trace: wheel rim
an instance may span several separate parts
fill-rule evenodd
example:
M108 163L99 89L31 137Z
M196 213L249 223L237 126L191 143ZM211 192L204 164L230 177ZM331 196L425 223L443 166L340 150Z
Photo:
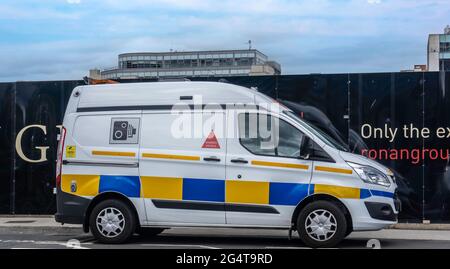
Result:
M335 216L330 212L326 210L322 209L317 209L310 213L307 217L305 223L305 228L307 233L309 237L316 241L326 241L333 237L336 232L337 228L337 222Z
M116 208L109 207L102 210L97 216L96 221L96 225L99 232L104 236L110 238L115 237L121 234L124 229L125 225L125 220L124 216L121 211Z

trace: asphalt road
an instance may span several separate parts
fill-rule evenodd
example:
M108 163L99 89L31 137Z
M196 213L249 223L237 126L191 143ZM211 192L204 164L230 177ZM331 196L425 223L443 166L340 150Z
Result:
M134 236L129 243L121 245L106 245L98 243L90 234L85 234L78 228L51 227L47 228L31 227L24 228L0 227L0 249L34 249L38 248L63 249L69 248L92 249L109 249L116 248L139 249L225 249L233 248L244 249L299 249L306 248L297 237L294 232L292 240L288 240L287 231L269 230L229 229L206 229L176 228L168 230L157 236ZM386 231L367 233L353 233L338 246L338 248L367 248L367 244L370 239L378 240L381 248L403 248L412 249L417 248L450 249L450 238L444 230L441 237L437 230L433 239L417 239L417 231L400 231L402 239L398 238L398 232L386 230ZM415 239L408 239L408 233Z

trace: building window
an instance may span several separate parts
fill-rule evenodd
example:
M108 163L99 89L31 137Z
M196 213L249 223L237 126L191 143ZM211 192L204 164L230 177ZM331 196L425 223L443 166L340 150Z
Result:
M205 62L205 66L208 67L212 66L213 64L213 63L212 59L206 59Z
M238 66L248 66L253 64L253 59L251 58L237 58L236 61Z
M220 59L219 62L219 66L231 66L233 63L233 59L227 58L223 58L225 59Z
M441 53L450 52L450 42L444 42L440 43L440 51Z

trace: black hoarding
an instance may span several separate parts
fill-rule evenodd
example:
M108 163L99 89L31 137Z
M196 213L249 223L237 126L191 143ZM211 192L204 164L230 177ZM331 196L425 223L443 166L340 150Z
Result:
M411 73L367 73L363 74L254 76L192 78L191 80L221 81L254 88L280 101L306 120L314 124L336 139L349 145L351 151L376 159L392 169L396 176L403 207L400 217L400 221L415 221L450 222L450 178L448 154L450 138L446 136L450 129L450 73L424 72ZM52 214L55 210L53 188L57 139L66 104L73 88L84 83L81 81L55 81L51 82L32 82L0 83L0 102L1 106L0 131L1 176L0 187L0 213L30 214ZM121 82L134 82L143 80Z

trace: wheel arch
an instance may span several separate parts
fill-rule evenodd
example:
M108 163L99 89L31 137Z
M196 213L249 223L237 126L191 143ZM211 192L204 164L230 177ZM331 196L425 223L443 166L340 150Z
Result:
M298 216L302 209L307 205L313 202L318 201L328 201L333 203L343 210L347 223L347 234L348 234L353 230L353 226L352 217L349 210L348 209L342 201L338 198L332 195L319 193L320 194L314 194L307 197L302 200L296 207L292 216L291 222L291 226L293 230L296 230L296 226L295 224L297 221Z
M104 192L94 197L90 203L85 213L83 225L83 231L87 233L88 231L89 233L89 224L90 215L94 207L99 203L106 200L111 199L119 200L125 203L129 206L132 211L134 215L136 220L137 225L136 229L140 227L140 221L138 213L135 206L129 198L121 193L117 192L113 192L109 191L111 192Z

